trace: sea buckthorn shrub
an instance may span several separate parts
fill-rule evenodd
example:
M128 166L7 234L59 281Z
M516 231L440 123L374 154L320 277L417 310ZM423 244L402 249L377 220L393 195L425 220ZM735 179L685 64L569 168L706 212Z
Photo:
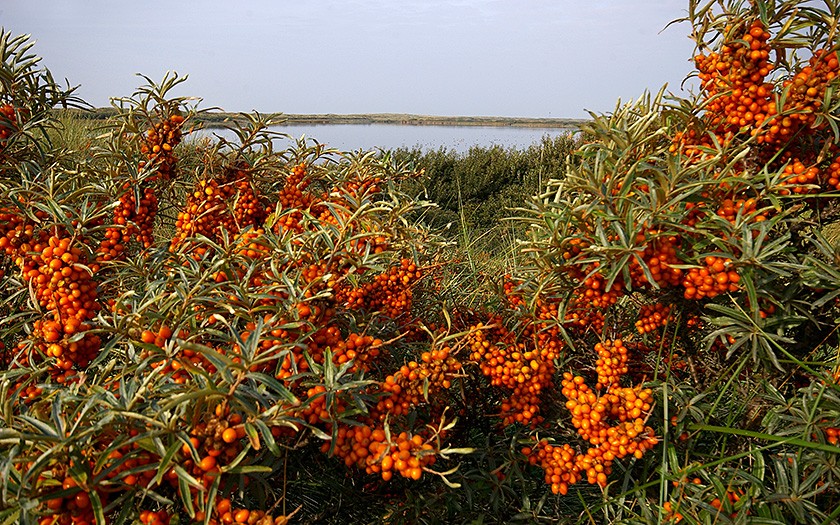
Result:
M838 252L827 233L837 220L834 169L838 139L836 6L805 8L798 2L758 2L692 2L686 22L692 24L699 91L693 99L679 99L660 92L594 117L584 129L590 140L578 149L565 177L550 182L521 217L530 231L515 277L526 308L535 312L549 291L559 304L557 318L569 341L568 362L597 359L591 373L566 372L562 386L577 434L595 447L587 451L557 439L524 444L531 463L541 467L553 492L565 493L583 478L610 485L607 447L591 440L602 431L599 388L619 400L627 387L645 392L640 426L631 424L636 437L649 436L666 450L654 469L650 456L642 453L635 486L604 498L604 513L624 512L630 522L668 521L672 523L761 516L787 523L817 523L835 521L838 493L824 484L833 477L830 467L801 468L800 455L819 463L836 459L836 413L830 412L835 394L837 287L832 281ZM770 494L793 494L800 483L819 490L795 505L780 504ZM790 413L790 399L808 395L810 411ZM771 444L778 450L755 451L739 457L739 451ZM796 445L783 446L781 439L802 433ZM714 455L728 460L707 466Z
M3 83L0 102L0 294L0 523L77 524L163 523L416 522L831 523L840 517L836 475L840 414L837 320L840 249L836 243L838 148L836 28L840 7L793 1L689 3L698 91L684 100L659 92L592 118L574 143L564 176L549 181L511 217L526 234L508 255L489 262L422 225L433 204L419 199L422 167L400 162L389 152L342 153L302 140L283 149L272 119L242 114L226 136L193 138L198 110L190 99L169 96L184 78L170 75L112 103L118 114L83 147L52 149L46 139L60 131L51 106L73 98L23 53L5 55L1 79L41 79ZM29 45L2 34L9 47Z
M4 495L0 507L4 521L46 524L134 523L281 524L296 515L281 486L273 485L289 456L323 457L314 461L388 483L394 476L408 483L453 473L452 455L470 451L448 445L457 418L448 407L448 393L463 374L459 346L445 329L427 329L440 314L418 310L413 301L430 284L440 243L432 232L408 220L427 204L400 193L399 184L417 175L387 156L344 154L304 142L276 151L269 122L258 115L243 116L244 125L231 129L235 138L185 147L181 142L196 112L187 99L167 96L184 78L167 75L160 84L151 83L131 96L113 101L119 117L101 130L100 141L78 152L21 147L3 158L0 234L3 266L2 374ZM37 141L42 138L10 131L3 139ZM36 113L22 106L14 115Z

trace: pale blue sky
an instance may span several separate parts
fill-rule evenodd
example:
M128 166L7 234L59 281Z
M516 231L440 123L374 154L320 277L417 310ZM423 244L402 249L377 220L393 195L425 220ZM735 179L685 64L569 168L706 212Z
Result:
M37 42L35 49L55 76L82 85L78 93L93 106L107 105L109 97L130 95L141 83L135 72L159 79L169 69L191 77L178 94L203 97L202 106L219 106L226 110L298 113L373 113L392 112L445 115L485 115L547 117L586 117L585 110L610 111L618 99L627 100L667 83L675 91L691 68L692 44L687 23L665 28L667 22L685 15L687 0L465 0L455 1L421 0L239 0L174 1L170 0L1 0L0 25L15 33L30 33Z

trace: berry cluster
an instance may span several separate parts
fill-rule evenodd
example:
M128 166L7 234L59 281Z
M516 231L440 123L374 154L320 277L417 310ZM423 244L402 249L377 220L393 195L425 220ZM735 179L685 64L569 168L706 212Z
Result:
M826 171L826 182L830 189L832 189L836 191L840 191L840 156L836 156L832 161Z
M273 517L269 514L260 510L251 510L244 508L234 507L229 498L223 498L216 501L215 508L215 520L212 516L207 523L215 525L229 525L234 524L257 525L287 525L289 516L283 516ZM203 517L198 513L195 520L199 523L203 522Z
M683 274L682 270L672 266L682 264L675 254L680 240L675 236L660 236L647 243L640 256L647 267L655 283L660 287L676 287L682 282ZM639 288L650 284L647 276L636 258L630 258L630 267L631 282L634 288ZM642 232L637 238L637 243L645 243L647 236ZM647 232L654 235L658 232Z
M387 376L381 387L386 396L379 400L374 412L382 421L388 413L394 416L407 414L412 408L429 401L441 392L451 387L452 380L461 372L461 363L452 355L449 346L421 353L420 362L412 361L403 366L395 374Z
M157 177L166 180L172 179L176 174L177 159L174 154L174 149L181 141L181 128L185 120L183 116L175 114L162 121L154 124L148 131L141 145L141 152L148 158L148 165L144 160L140 165L141 169L150 166L156 169Z
M189 195L185 209L178 214L175 226L176 232L171 243L169 251L173 251L188 238L193 238L200 235L218 242L220 235L220 227L228 210L225 200L219 188L218 182L213 179L199 180L193 193ZM196 246L194 254L199 257L205 253L207 248L203 246Z
M17 126L15 121L17 120L15 107L10 104L5 104L0 107L0 149L5 145L6 141L15 131Z
M96 357L101 343L99 336L87 332L91 329L91 323L100 307L97 298L97 285L93 279L79 242L73 238L56 235L46 237L45 242L21 243L18 248L20 255L15 258L24 278L34 290L35 299L46 315L34 322L31 338L35 348L42 355L54 359L50 367L51 373L58 382L63 382L74 374L73 367L82 370ZM21 343L20 348L25 348L27 344Z
M779 192L785 196L791 192L799 194L812 193L818 191L818 185L820 181L820 170L815 166L806 167L800 159L794 159L783 169L784 185L792 187L789 189L784 189Z
M305 180L307 173L306 164L302 163L293 167L278 195L277 202L277 209L279 216L275 225L275 231L290 231L298 233L302 232L303 228L300 223L303 218L303 210L308 210L316 199L308 191L309 181ZM275 213L273 206L266 210L270 213Z
M685 289L684 294L685 299L696 299L711 298L723 293L736 292L739 288L740 275L731 266L731 259L722 257L708 256L703 259L704 267L690 269L687 273L683 285Z
M262 225L266 216L265 210L261 203L260 198L251 180L248 172L241 167L238 169L228 168L233 173L226 178L232 179L220 188L225 199L230 203L233 210L232 224L227 227L228 231L235 233L250 227L257 227Z
M140 512L139 520L142 525L170 525L171 514L165 510L161 509L157 511L145 510Z
M774 116L766 126L767 130L766 134L759 135L759 142L781 144L792 138L799 130L813 126L816 120L816 114L822 106L828 83L835 79L840 71L836 52L822 49L816 51L809 61L808 65L804 67L791 78L783 82L784 101L782 114Z
M61 481L61 485L51 492L72 491L67 496L50 498L48 494L44 494L45 498L46 515L39 519L38 525L91 525L97 522L91 500L91 492L79 486L75 479L66 474L62 475L56 470L60 467L54 467L51 472L52 476L48 478L42 473L38 481L45 482L49 479L56 481ZM107 493L97 489L96 494L103 506L107 504Z
M234 237L242 230L261 227L266 214L246 171L229 169L223 179L208 178L199 181L194 190L188 197L185 209L178 213L175 225L176 231L169 248L172 252L187 239L202 236L206 237L215 242L221 242L224 233ZM207 246L191 246L194 257L200 257L206 253Z
M721 203L715 214L733 224L735 224L738 214L747 217L756 212L757 203L755 199L751 198L746 199L742 198L738 199L726 198ZM766 220L766 216L759 214L752 219L756 222L760 222Z
M555 369L553 361L559 356L561 345L559 338L546 333L537 339L525 336L518 338L501 324L501 319L496 318L486 325L481 323L470 327L467 339L470 351L470 360L479 364L483 374L490 379L491 385L511 390L510 396L501 403L501 414L504 426L516 423L537 425L543 418L539 416L541 395L552 386Z
M650 333L667 324L670 319L671 309L671 305L666 305L662 303L657 303L650 305L643 305L639 313L639 318L635 324L638 331L642 334Z
M588 483L605 486L614 461L629 455L639 458L659 442L651 428L644 425L653 403L652 390L639 387L620 387L619 382L626 369L627 353L620 339L596 344L600 358L597 362L598 378L597 390L607 389L605 393L597 394L586 384L583 377L564 372L562 393L567 399L566 408L571 412L572 422L581 437L593 445L583 454L577 454L570 445L554 446L543 440L538 444L536 452L528 446L522 450L532 464L538 464L545 470L545 479L554 493L566 494L569 486L586 477Z
M333 360L336 364L341 365L349 361L355 362L349 370L354 371L370 371L370 364L380 356L383 341L370 335L351 333L344 341L340 341L333 347Z
M114 210L114 226L106 228L105 237L99 247L98 260L101 262L122 259L127 245L134 237L145 248L151 247L154 241L153 232L154 222L158 209L158 201L153 188L149 186L137 186L137 192L140 197L139 203L136 199L134 188L127 182L123 188L124 192L120 198L117 206Z
M580 284L573 292L568 304L565 319L571 327L580 330L593 330L597 332L603 328L604 322L603 310L613 305L624 293L622 285L617 279L608 289L605 277L599 273L591 273L587 276L578 276L572 275ZM599 263L594 263L595 268Z
M422 270L411 260L405 258L400 261L400 265L392 267L385 272L375 276L373 280L359 287L339 291L339 295L344 301L347 308L357 310L379 311L393 319L399 318L410 311L413 297L412 288L423 276Z
M596 390L600 390L605 388L609 389L615 386L619 386L620 378L627 373L628 352L621 339L617 339L614 341L606 340L595 345L595 349L598 354L598 358L596 361L596 371L598 376L598 380L596 386Z
M393 440L389 440L385 427L363 425L358 427L340 426L333 449L335 455L341 458L348 467L354 466L365 469L369 473L380 474L383 480L389 481L395 472L403 477L416 480L420 479L424 468L435 463L437 450L430 440L424 439L421 435L402 432ZM324 443L321 450L326 453L330 450L330 443Z
M772 86L763 82L771 69L769 58L770 47L768 43L770 35L759 20L755 20L751 25L739 33L733 30L721 48L720 53L714 52L707 56L702 54L695 57L695 61L707 103L706 114L710 121L711 126L721 138L736 134L744 127L752 127L760 125L765 119L775 114L775 103L771 100Z
M195 464L194 474L198 476L213 477L212 472L216 472L216 467L229 463L239 455L243 448L241 440L246 436L241 416L236 413L231 413L230 408L219 403L216 407L213 415L195 425L190 434L191 445L199 455ZM192 459L192 451L185 443L181 450L185 455Z

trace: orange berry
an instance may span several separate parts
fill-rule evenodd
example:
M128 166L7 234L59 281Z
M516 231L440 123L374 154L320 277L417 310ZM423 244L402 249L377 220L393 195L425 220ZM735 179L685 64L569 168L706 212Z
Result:
M216 466L217 462L216 458L208 455L201 459L199 466L204 472L212 470Z
M222 440L226 443L233 443L238 437L235 429L231 428L226 428L222 435Z

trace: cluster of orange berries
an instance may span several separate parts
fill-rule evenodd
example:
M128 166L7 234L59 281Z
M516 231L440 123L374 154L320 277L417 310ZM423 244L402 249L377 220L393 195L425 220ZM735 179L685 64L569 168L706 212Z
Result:
M624 293L622 279L615 280L607 287L607 280L599 270L600 265L597 261L584 266L574 264L576 260L590 244L587 240L577 237L567 240L562 259L566 263L563 267L572 281L578 283L567 302L564 319L570 328L582 331L589 330L599 332L604 326L604 310L615 304ZM656 241L642 251L644 259L656 268L655 280L668 281L673 270L669 266L672 262L669 253L670 240L666 238L661 241ZM629 266L636 285L647 283L647 279L643 277L643 271L637 261L632 261ZM644 241L644 233L640 240Z
M333 360L336 364L341 365L349 361L354 361L354 365L349 369L354 372L361 370L366 372L370 370L370 364L380 356L383 341L370 335L352 333L343 341L339 342L333 349Z
M680 152L690 160L695 160L703 157L703 148L713 148L713 142L710 136L706 134L701 134L695 129L687 129L689 130L675 132L672 142L669 148L669 153L675 153Z
M92 504L90 492L81 488L73 478L68 475L57 474L54 467L52 480L61 480L61 485L57 491L69 491L78 488L79 490L63 497L54 498L45 500L46 515L39 519L38 525L92 525L97 524ZM103 506L107 505L107 494L98 489L96 494ZM47 478L42 474L39 479L44 482Z
M140 354L142 359L151 356L160 356L160 360L151 361L150 365L158 374L167 374L174 383L183 384L190 381L191 373L199 370L211 373L215 372L216 368L211 361L195 350L188 348L180 348L174 356L170 357L163 354L145 350ZM161 349L165 347L167 341L172 337L173 333L171 329L164 325L159 328L157 332L148 329L141 332L140 339L143 343L152 344ZM187 338L187 333L182 329L177 336L181 338ZM239 358L234 356L232 360L236 362ZM224 353L223 349L215 349Z
M789 139L801 129L812 126L815 122L817 113L821 108L828 83L835 79L840 71L836 52L822 49L816 51L809 61L808 65L804 67L791 78L783 81L783 88L785 95L782 115L775 116L771 121L764 136L759 135L759 143L780 143Z
M188 238L200 235L207 237L212 240L218 241L220 236L220 227L223 221L223 217L228 211L225 200L219 188L218 182L212 178L199 181L193 193L188 196L187 204L184 210L178 213L175 226L176 232L170 246L170 251L174 251L182 242ZM196 247L197 255L202 255L206 249L205 247Z
M0 208L0 247L7 256L13 259L19 267L22 263L25 252L21 251L21 246L25 243L32 241L36 235L43 237L42 232L36 231L35 226L32 222L24 220L19 211L11 208Z
M566 241L565 249L562 255L563 260L567 262L571 261L580 255L584 248L588 247L589 243L583 239L578 237L572 237Z
M339 277L339 271L335 264L322 261L320 262L303 265L300 272L303 288L303 297L308 299L329 288L334 289L337 285ZM309 317L309 314L303 315L302 313L301 318Z
M451 353L451 347L444 347L421 353L420 362L412 361L404 365L394 375L388 375L381 385L382 391L387 394L377 404L375 412L382 421L389 414L396 416L407 414L412 408L428 401L442 391L451 387L452 381L461 371L462 365Z
M528 457L531 464L538 465L544 470L546 483L549 484L553 493L566 495L568 487L583 479L584 474L588 483L606 486L609 474L611 474L613 461L630 454L640 458L645 451L650 449L658 442L650 428L628 423L629 428L625 427L610 427L609 444L589 448L585 454L578 454L570 445L552 446L545 440L538 443L536 453L529 447L524 447L522 451ZM621 450L632 451L622 455ZM628 436L643 436L640 438L632 438ZM621 428L621 431L615 431L616 428Z
M400 261L400 266L393 266L386 271L378 275L371 281L357 288L339 291L339 295L344 301L347 308L352 309L376 310L393 319L398 318L410 311L413 300L412 287L423 277L423 272L412 260L405 258Z
M315 425L330 419L330 414L327 407L325 394L327 389L322 385L316 385L306 390L306 404L296 411L296 415L311 425ZM336 404L340 407L341 401L337 399Z
M644 439L639 440L633 447L624 440L615 441L611 438L634 427L643 426L633 434L626 434L632 440L639 436L644 429L644 419L650 411L653 402L652 391L648 389L625 387L614 385L605 393L597 395L586 384L584 378L567 372L564 376L562 394L567 397L566 408L572 413L572 421L581 436L592 444L621 447L619 457L634 453L642 446L637 458L645 451ZM609 419L617 419L619 426L611 426ZM621 427L626 424L630 427Z
M655 237L645 248L641 254L642 259L650 272L654 282L660 287L676 287L682 282L683 270L673 267L682 263L676 256L676 250L679 244L679 239L675 236ZM635 288L650 284L647 276L636 258L630 258L630 270L631 282ZM640 233L637 237L637 242L641 244L646 241L646 233Z
M596 371L598 378L596 389L599 390L619 385L620 379L627 371L628 352L621 339L617 339L613 341L607 340L596 344L595 349L599 356L596 362Z
M217 501L215 505L216 518L211 517L208 522L213 525L230 525L234 524L255 525L286 525L289 521L287 516L283 516L273 517L264 511L258 510L252 510L234 507L229 498L222 498ZM198 513L196 514L196 523L202 523L205 517Z
M334 454L342 459L348 467L355 466L365 469L367 473L380 474L383 480L389 481L396 472L405 478L417 480L421 478L424 468L435 463L437 451L433 445L418 434L411 435L406 432L402 432L389 442L384 427L373 427L367 424L355 427L342 426L338 429L336 441L333 447ZM330 443L324 443L321 450L326 454L330 449Z
M817 191L817 186L820 181L820 170L815 166L806 167L799 159L793 159L784 169L784 185L793 187L790 190L784 189L779 192L785 196L791 192L798 194L812 193Z
M681 513L677 512L676 508L672 505L671 501L665 501L662 508L665 512L664 519L668 522L678 523L682 521L684 517Z
M257 227L262 225L266 216L266 212L254 187L247 170L242 166L236 168L227 168L229 182L221 186L222 194L226 200L230 202L233 209L232 223L226 228L230 232L236 233L249 227Z
M167 341L173 334L172 329L165 325L162 325L156 332L148 329L141 332L140 338L143 343L152 344L163 349Z
M123 188L124 192L120 198L117 206L114 210L114 222L115 226L106 228L105 237L99 247L98 261L108 261L122 258L128 243L134 238L146 248L150 248L154 241L153 234L154 222L158 209L158 201L153 188L149 186L138 186L138 192L141 196L138 204L135 198L135 191L130 184L126 183Z
M260 242L264 237L266 231L262 228L251 228L240 231L234 236L234 243L237 247L236 252L240 255L252 259L258 259L266 256L268 252L267 247Z
M526 336L517 342L515 335L503 326L500 318L495 318L487 325L480 323L470 327L467 339L470 351L470 360L479 364L482 373L490 379L491 384L511 390L511 395L501 404L503 425L516 423L536 425L543 419L539 415L541 394L551 387L555 369L553 361L559 356L560 346L555 339L540 340L531 347L525 342L532 343Z
M97 335L86 333L91 327L90 323L100 308L97 298L97 285L86 265L86 260L75 239L58 235L51 235L42 242L24 243L19 245L20 255L15 258L24 278L34 290L35 298L46 315L33 323L32 339L40 353L55 360L51 366L51 373L60 384L74 374L73 367L83 368L94 359L99 350L101 342ZM21 342L19 348L25 348L26 344Z
M126 182L123 188L123 192L114 211L114 226L106 229L105 236L99 248L98 261L110 261L122 258L128 243L134 238L146 248L150 248L154 242L153 234L154 222L158 209L158 201L153 187L149 184L134 184ZM181 126L185 119L179 115L173 115L162 122L156 123L148 132L141 145L141 151L158 173L149 180L158 179L169 180L175 175L176 159L173 150L181 141ZM139 167L143 170L147 165L147 161L141 161Z
M572 327L584 330L589 329L600 331L604 322L603 310L613 305L625 293L618 279L608 289L606 278L599 273L593 273L581 279L581 285L572 292L565 317ZM593 263L596 267L599 263Z
M277 379L283 381L294 375L309 370L309 363L305 356L302 348L298 345L291 345L297 338L297 332L280 327L287 324L285 319L274 320L267 319L268 326L266 335L252 334L256 326L250 323L245 328L250 331L243 334L243 340L247 342L250 337L259 337L259 345L258 354L261 360L273 356L278 356L277 360L266 359L264 366L266 372L273 366L273 373ZM323 330L331 336L333 331L337 332L337 329L332 330L328 328ZM337 340L338 336L330 337L330 340Z
M515 308L525 306L526 304L521 292L516 288L520 283L516 281L509 274L505 274L503 281L503 290L504 296L511 308Z
M696 299L711 298L723 293L736 292L739 288L740 275L731 266L731 259L722 257L708 256L703 261L704 267L690 269L687 273L683 285L685 289L684 294L685 299Z
M177 231L170 245L170 251L174 251L185 240L199 235L204 236L216 242L220 241L224 232L232 236L250 227L259 228L262 224L265 214L258 197L245 171L232 171L233 180L222 185L214 177L199 181L193 192L189 195L185 209L178 213L175 226ZM194 253L198 257L206 252L206 247L197 246Z
M836 156L832 161L828 168L826 170L826 182L828 186L836 191L840 191L840 156Z
M734 506L738 502L739 502L744 495L744 491L741 489L727 489L726 496L730 507ZM711 502L711 506L721 512L724 508L724 502L721 501L721 499L716 497ZM737 512L733 512L730 517L734 519L737 515Z
M379 193L381 190L380 185L383 181L382 177L376 176L366 176L347 181L344 185L344 188L348 195L355 199L366 194L372 194Z
M728 134L737 134L744 126L753 127L758 126L767 118L775 114L775 105L771 99L772 85L765 84L764 80L771 70L769 59L770 47L768 43L770 36L760 21L756 20L741 34L732 36L723 45L719 54L714 52L706 56L702 54L694 57L703 89L707 100L706 113L713 127L722 138Z
M4 145L9 136L15 131L16 125L16 111L14 106L10 104L5 104L0 107L0 148Z
M191 443L198 453L199 457L197 474L211 472L215 466L221 463L226 464L231 462L243 449L241 441L246 435L241 416L236 413L231 413L229 408L220 404L216 406L214 414L208 417L206 421L199 422L192 430L190 437ZM190 448L185 444L182 448L182 452L189 457L191 453Z
M570 485L574 485L582 479L581 470L577 459L579 455L568 443L560 446L552 446L545 440L538 443L535 451L530 447L523 447L522 452L532 465L540 465L545 474L545 482L549 485L554 494L566 495Z
M157 510L159 511L144 510L139 513L139 520L142 525L169 525L170 523L171 515L164 509Z
M654 303L656 304L642 306L639 314L639 318L635 324L638 331L642 334L650 333L667 324L670 319L671 305L666 305L662 303Z
M182 134L181 129L185 119L180 115L175 114L160 122L155 123L148 131L141 146L141 153L147 156L149 162L157 171L157 176L164 180L169 180L175 176L177 160L174 154L174 149L181 141ZM146 163L141 161L140 168L146 167Z
M142 525L169 525L172 515L164 509L160 509L156 511L146 510L142 510L138 517L139 520Z
M682 221L682 224L691 228L695 227L699 221L707 216L706 207L707 206L706 202L687 202L685 205L686 214ZM703 195L704 199L709 197L708 193L704 193Z
M141 449L137 443L134 443L108 453L107 460L102 466L102 470L107 472L106 478L110 480L117 480L127 487L149 487L156 474L155 463L159 458L155 454ZM136 429L131 429L128 434L134 437L140 432ZM172 481L175 477L173 471L168 479Z
M621 374L626 373L627 352L620 340L602 342L595 347L599 351L598 370L598 389L606 388L607 392L598 395L587 386L583 377L564 372L562 384L562 393L567 399L566 407L572 415L572 422L581 437L593 445L584 454L578 454L570 445L554 446L543 440L538 444L536 452L528 446L521 451L528 457L531 464L539 464L545 472L545 479L554 493L566 494L569 486L586 477L588 483L606 486L614 460L630 455L639 458L659 442L651 428L644 425L653 403L653 395L650 389L623 387L619 385Z
M418 434L410 435L406 432L401 432L392 443L382 440L374 440L370 448L371 452L366 461L367 465L366 469L367 473L379 473L385 482L390 480L394 472L399 473L402 477L417 480L422 476L422 471L425 467L433 465L436 460L435 447ZM372 438L377 438L381 435L372 435Z
M717 209L716 214L734 225L739 214L744 217L748 217L754 215L751 220L758 223L768 219L763 213L755 214L757 210L757 201L753 198L741 198L737 199L729 198L725 198L721 203L719 208Z
M280 214L275 225L275 229L279 234L280 230L301 233L303 229L300 223L303 217L302 211L310 208L315 199L307 190L309 183L305 178L307 173L306 164L302 163L293 167L278 195L278 210ZM274 213L275 209L269 208L267 213Z
M304 351L311 357L313 361L320 364L324 362L326 349L331 349L333 362L340 365L352 360L354 364L350 369L368 371L372 363L380 356L384 344L382 340L365 334L350 333L345 339L338 326L326 319L321 319L319 328L301 340L301 333L295 329L278 328L289 323L284 317L278 320L266 315L266 332L259 337L257 356L262 363L253 365L251 371L272 372L278 380L284 381L292 376L309 370L309 364ZM253 332L256 328L255 323L249 323L242 335L243 341L256 336ZM316 395L318 386L313 388L317 389L307 393L307 399ZM298 343L305 342L305 346Z
M214 412L215 416L211 416L205 421L199 422L190 432L189 443L180 447L183 458L179 464L207 489L217 482L218 478L223 475L222 467L238 456L244 448L240 440L246 436L242 422L242 418L239 414L231 413L229 407L218 404ZM207 506L200 504L200 499L208 497L206 490L202 491L191 485L189 489L192 499L200 509ZM163 478L177 486L178 476L174 469L170 469ZM224 519L223 511L220 520L210 522L221 523L233 523Z
M607 287L607 282L605 277L596 271L600 264L596 262L587 267L585 271L585 275L580 274L581 286L575 290L576 298L576 302L579 306L588 305L593 308L604 309L616 303L617 299L624 293L621 284L617 281L613 283L611 287Z

